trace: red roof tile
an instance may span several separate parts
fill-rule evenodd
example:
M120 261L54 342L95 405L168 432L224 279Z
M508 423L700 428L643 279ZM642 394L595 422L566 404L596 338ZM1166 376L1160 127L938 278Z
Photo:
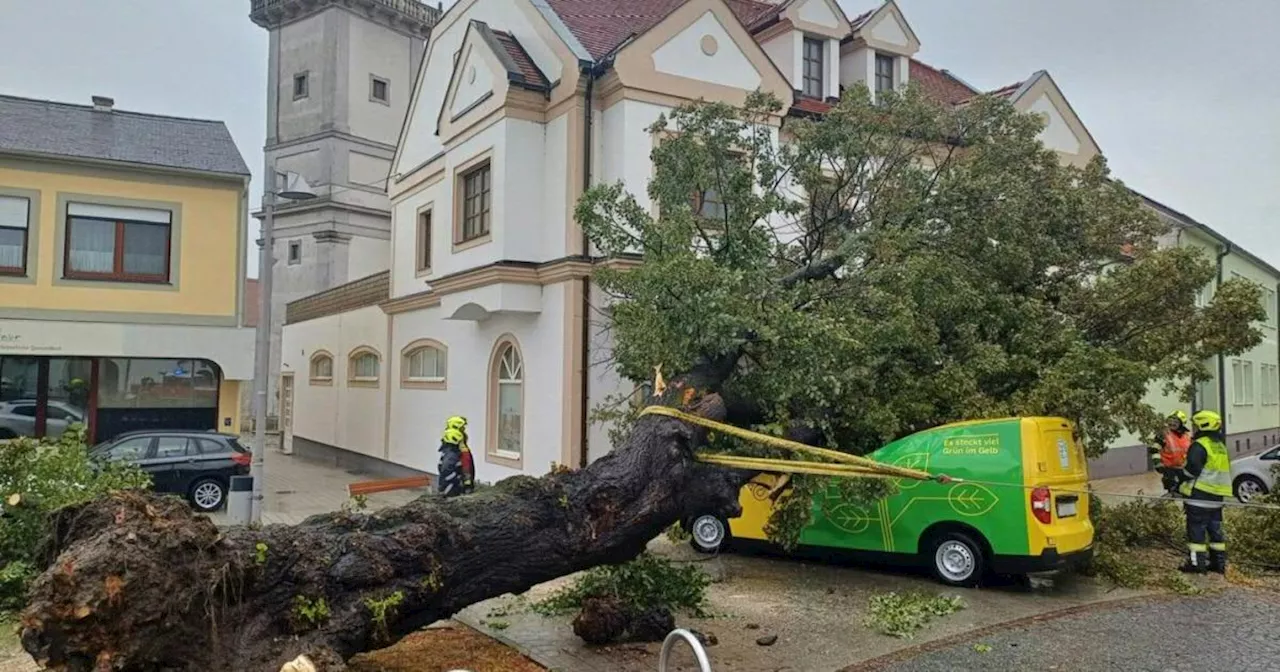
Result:
M795 112L811 114L824 114L832 108L833 104L822 101L816 99L797 96L793 104L790 109L790 112Z
M1007 97L1012 95L1018 91L1024 84L1023 80L1018 82L1014 83L989 92L989 95L1000 97Z
M949 74L911 58L909 77L910 81L919 85L927 96L942 103L955 104L969 100L980 93Z
M549 5L595 59L601 58L616 48L633 35L644 34L687 0L547 0ZM752 0L725 0L742 24L750 28L761 24L777 15L780 5Z
M545 76L533 62L526 51L514 36L509 33L501 31L493 31L494 35L517 66L526 83L530 85L541 87L549 86L549 82Z

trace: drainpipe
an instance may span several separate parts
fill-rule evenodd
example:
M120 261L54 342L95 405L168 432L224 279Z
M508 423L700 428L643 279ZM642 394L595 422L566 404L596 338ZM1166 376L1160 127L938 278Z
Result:
M1222 435L1226 436L1228 432L1227 419L1228 414L1225 393L1226 389L1225 380L1225 358L1220 352L1217 356L1219 412L1223 420ZM1232 244L1225 241L1216 257L1217 283L1215 288L1220 288L1223 282L1224 274L1224 258L1232 252Z
M581 72L586 78L584 119L583 180L584 193L592 186L593 180L592 164L594 82L612 66L616 54L633 39L633 34L598 62L581 62ZM579 458L579 467L586 467L589 460L589 436L590 344L591 277L589 272L582 280L582 339L581 402L581 444ZM582 237L582 256L590 264L591 258L589 238L584 230Z

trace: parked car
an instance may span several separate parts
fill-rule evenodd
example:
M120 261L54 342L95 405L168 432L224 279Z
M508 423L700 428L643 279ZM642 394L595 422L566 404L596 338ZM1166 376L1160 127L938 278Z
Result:
M37 412L37 401L33 399L18 399L0 403L0 440L11 439L22 436L34 436ZM57 401L48 401L46 408L46 436L59 436L72 424L84 422L82 410L65 403Z
M92 448L90 453L94 458L134 463L151 476L155 492L178 494L188 499L196 510L206 512L218 510L225 505L231 477L249 474L252 453L238 442L238 437L210 431L145 430L126 433Z
M1231 469L1234 494L1240 502L1247 503L1269 493L1275 486L1272 467L1280 463L1280 445L1276 445L1256 455L1232 460Z

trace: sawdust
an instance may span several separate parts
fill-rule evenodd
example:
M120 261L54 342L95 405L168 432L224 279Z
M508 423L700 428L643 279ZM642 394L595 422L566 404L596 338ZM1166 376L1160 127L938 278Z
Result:
M441 627L434 627L409 635L392 647L356 656L348 663L352 672L444 672L460 669L476 672L547 672L544 668L503 644L463 625L451 623Z

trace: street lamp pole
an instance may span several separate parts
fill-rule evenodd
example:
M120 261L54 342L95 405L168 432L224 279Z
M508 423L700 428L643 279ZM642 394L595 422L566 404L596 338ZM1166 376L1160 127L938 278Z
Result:
M284 174L285 185L277 185L278 175L273 171L268 178L264 196L259 273L259 318L256 330L254 391L254 426L255 434L250 473L253 482L250 518L251 523L260 523L264 499L267 402L269 383L273 272L274 260L273 220L277 196L292 200L308 200L317 196L304 179L295 173Z

